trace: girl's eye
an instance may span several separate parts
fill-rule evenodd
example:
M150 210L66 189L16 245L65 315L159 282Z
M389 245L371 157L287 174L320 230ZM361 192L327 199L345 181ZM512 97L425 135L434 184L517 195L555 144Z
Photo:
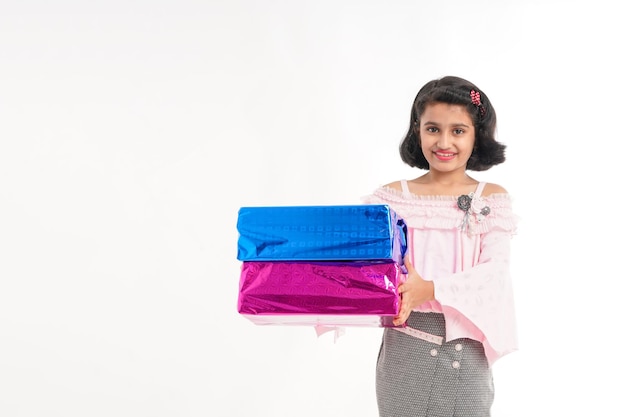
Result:
M464 132L464 130L459 128L460 129L454 129L454 133L458 135L463 134Z
M428 127L426 130L431 133L435 133L439 131L438 130L436 127Z

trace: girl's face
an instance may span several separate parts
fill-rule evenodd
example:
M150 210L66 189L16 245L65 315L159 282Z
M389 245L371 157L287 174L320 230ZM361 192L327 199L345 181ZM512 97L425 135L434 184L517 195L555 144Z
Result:
M465 171L467 163L472 153L475 140L475 129L471 118L464 105L441 103L435 103L427 105L421 116L420 128L421 149L432 170L444 172L453 172L459 170Z

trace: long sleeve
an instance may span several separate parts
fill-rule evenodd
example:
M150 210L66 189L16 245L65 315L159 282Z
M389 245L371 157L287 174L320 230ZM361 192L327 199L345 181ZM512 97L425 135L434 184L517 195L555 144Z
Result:
M509 232L501 230L492 230L481 237L478 259L475 265L447 276L438 277L435 281L435 296L441 307L446 319L446 339L451 340L462 337L470 337L483 343L487 357L491 363L510 352L517 350L518 346L514 299L510 269L510 248L511 236Z

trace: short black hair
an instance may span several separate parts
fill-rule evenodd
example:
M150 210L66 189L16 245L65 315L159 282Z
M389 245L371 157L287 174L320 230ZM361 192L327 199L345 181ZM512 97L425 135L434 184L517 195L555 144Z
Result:
M421 149L419 130L421 117L427 105L435 103L443 103L464 105L473 121L475 129L475 142L474 149L468 161L466 169L474 171L484 171L505 161L505 150L506 146L495 139L496 127L496 115L495 110L486 94L472 83L462 78L454 76L447 76L427 82L419 91L416 96L411 110L410 125L406 134L399 147L400 155L403 161L410 166L429 170L429 165ZM471 90L480 94L480 105L475 105L472 100Z

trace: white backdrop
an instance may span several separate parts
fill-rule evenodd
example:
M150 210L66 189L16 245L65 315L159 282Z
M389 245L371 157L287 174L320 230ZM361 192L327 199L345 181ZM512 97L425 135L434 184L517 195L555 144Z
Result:
M608 380L624 373L621 297L623 224L624 106L623 22L615 1L384 1L192 0L0 1L0 416L146 416L376 416L374 370L381 330L350 328L336 342L330 333L317 337L312 328L257 326L238 315L236 307L240 263L236 260L237 208L248 205L352 204L381 184L421 173L402 164L396 149L408 124L411 103L420 85L448 73L470 79L489 95L499 114L499 139L507 145L508 162L474 178L502 184L513 195L522 223L513 244L513 268L522 349L495 363L495 417L574 415L624 415L620 388Z

